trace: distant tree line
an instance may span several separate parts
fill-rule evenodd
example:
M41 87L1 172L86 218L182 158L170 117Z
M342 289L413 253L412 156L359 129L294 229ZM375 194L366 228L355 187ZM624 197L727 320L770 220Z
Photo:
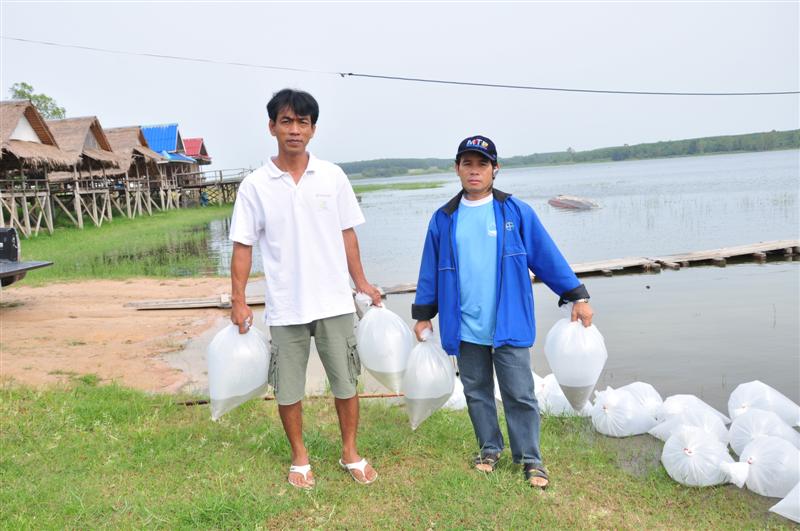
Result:
M560 152L540 153L499 159L504 167L568 164L590 162L634 160L708 154L738 152L752 152L800 148L800 129L794 130L711 137L610 147L584 151L576 151L571 148ZM348 175L359 175L363 177L383 177L407 175L411 173L431 173L439 171L448 171L453 167L454 159L423 158L425 159L381 159L340 163L340 165Z

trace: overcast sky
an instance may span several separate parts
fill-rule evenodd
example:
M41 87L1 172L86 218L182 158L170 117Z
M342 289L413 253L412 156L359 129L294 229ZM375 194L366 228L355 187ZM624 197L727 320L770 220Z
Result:
M800 89L800 36L798 3L542 3L512 4L464 3L263 3L259 4L203 3L4 3L1 8L2 35L96 47L339 72L355 72L511 84L654 91L780 91ZM273 92L288 86L310 91L320 102L321 113L311 151L334 162L393 157L452 157L460 139L479 132L496 140L501 157L574 148L580 150L617 144L800 128L800 98L796 95L760 97L673 97L577 94L422 84L236 67L109 54L2 40L0 81L5 99L11 84L22 80L56 99L71 116L97 115L104 127L178 121L183 137L203 136L217 168L256 166L276 151L267 131L265 104Z

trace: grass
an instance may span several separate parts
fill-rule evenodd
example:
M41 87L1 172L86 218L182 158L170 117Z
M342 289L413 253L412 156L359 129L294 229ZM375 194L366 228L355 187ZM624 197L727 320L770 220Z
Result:
M401 183L364 184L356 184L352 186L355 193L365 193L383 190L411 190L424 189L439 188L446 184L446 182L423 182Z
M137 276L166 277L208 275L216 271L216 265L209 256L204 227L208 222L230 216L232 205L166 211L132 219L117 217L98 228L88 223L83 230L73 227L57 227L53 235L42 233L38 236L22 241L22 260L52 260L55 265L31 272L25 278L25 285L38 285L54 281L103 278L127 278Z
M175 397L145 394L112 385L97 385L94 377L74 377L67 386L40 391L8 385L0 389L0 527L7 529L36 528L226 528L276 529L293 528L418 528L477 529L500 528L719 528L788 527L789 522L766 511L775 502L729 486L700 489L683 488L670 480L658 463L658 446L648 437L620 440L605 439L595 434L585 419L545 418L543 425L543 448L554 482L546 492L535 492L524 484L521 473L505 456L497 472L488 476L471 470L468 462L476 447L467 412L438 412L412 433L402 408L364 400L359 445L382 475L370 488L356 485L336 465L340 450L335 411L329 399L306 401L305 434L318 484L312 492L297 491L285 483L289 452L274 402L250 401L213 424L206 407L174 406Z

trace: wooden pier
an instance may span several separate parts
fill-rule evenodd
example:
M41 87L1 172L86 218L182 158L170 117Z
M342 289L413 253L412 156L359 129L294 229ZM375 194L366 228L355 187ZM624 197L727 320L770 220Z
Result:
M716 249L664 256L655 258L633 257L581 263L570 265L578 277L621 274L659 273L663 267L676 270L686 267L712 265L723 267L730 261L742 262L750 260L763 264L769 256L791 260L796 256L800 257L800 240L780 240ZM141 310L152 310L198 308L231 308L230 294L222 295L188 299L167 299L131 302L125 306ZM407 283L379 289L384 296L416 292L416 283ZM265 301L263 293L247 293L247 305L263 305ZM538 281L531 273L531 282Z

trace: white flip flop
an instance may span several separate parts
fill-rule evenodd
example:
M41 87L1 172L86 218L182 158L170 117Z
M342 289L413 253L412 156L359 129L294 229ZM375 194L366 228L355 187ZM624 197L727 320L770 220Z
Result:
M289 469L289 474L294 473L301 474L306 482L310 481L307 474L311 471L311 467L310 463L305 465L291 465ZM287 476L287 482L294 487L307 490L312 488L314 484L307 486L297 485L288 480Z
M366 474L365 469L368 463L366 459L362 458L359 462L346 464L339 458L339 464L342 469L348 471L353 480L360 484L367 485L373 483L377 478L377 471L375 476L372 480L368 480ZM352 470L357 470L361 472L361 474L364 479L359 479L353 474Z

